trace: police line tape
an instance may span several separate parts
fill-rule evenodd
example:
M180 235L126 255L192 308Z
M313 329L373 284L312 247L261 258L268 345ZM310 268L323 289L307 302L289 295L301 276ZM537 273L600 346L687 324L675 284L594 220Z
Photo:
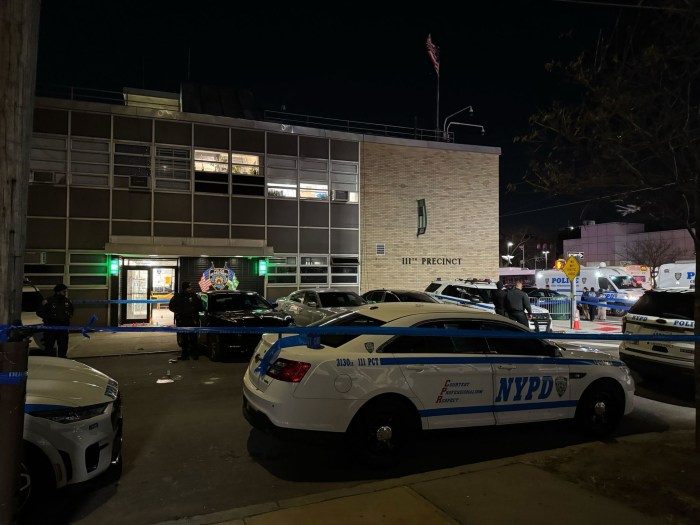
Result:
M155 327L149 326L97 327L91 325L97 320L95 315L83 326L21 325L0 325L0 341L7 341L8 334L13 332L28 336L35 332L50 331L66 331L79 332L88 339L90 333L104 332L109 333L139 333L148 332L198 334L283 334L288 336L296 334L314 337L327 334L358 335L385 335L428 336L515 339L580 340L619 341L623 340L644 341L661 341L694 342L700 341L700 336L685 334L672 335L664 334L625 334L621 333L609 334L538 332L491 330L473 330L407 327L355 327L333 326L298 326L294 325L283 327L256 326L242 327Z

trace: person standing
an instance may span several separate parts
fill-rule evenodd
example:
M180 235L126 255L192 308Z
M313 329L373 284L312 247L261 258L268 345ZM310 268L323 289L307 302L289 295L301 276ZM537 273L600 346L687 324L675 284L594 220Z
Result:
M74 308L71 302L67 297L68 290L66 284L60 283L53 288L54 295L43 301L37 310L37 314L42 320L44 325L49 326L57 326L66 327L70 326L70 320L74 312ZM69 338L69 332L66 328L65 330L45 330L44 337L45 353L66 359L68 350ZM54 348L56 344L58 349L56 354Z
M597 300L599 301L598 312L598 319L604 321L608 320L606 315L607 309L605 299L606 297L604 288L599 288L597 295Z
M169 303L169 310L175 314L175 323L177 327L194 327L199 326L199 312L203 311L204 307L201 300L193 290L191 283L186 281L182 283L180 292L174 294ZM197 334L194 332L180 334L181 348L181 355L177 358L180 360L187 360L191 358L197 360L199 356L197 345Z
M590 316L589 304L586 304L587 301L589 301L590 293L587 287L584 287L582 293L581 298L581 302L577 306L581 314L582 319L588 320L592 320Z
M493 301L495 308L495 313L501 315L506 316L506 303L507 291L503 289L503 284L500 280L496 284L497 290L493 292Z
M517 281L512 289L507 292L506 301L506 312L510 318L527 327L529 327L529 323L528 319L532 317L532 311L529 299L526 293L522 291L523 281Z
M591 321L595 321L597 314L597 299L594 286L590 291L584 299L588 301L589 319Z

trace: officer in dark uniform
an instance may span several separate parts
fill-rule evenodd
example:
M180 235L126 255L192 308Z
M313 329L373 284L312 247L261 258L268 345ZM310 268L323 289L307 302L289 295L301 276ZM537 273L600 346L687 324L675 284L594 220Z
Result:
M169 303L169 310L175 313L175 322L177 327L192 327L199 326L199 312L203 311L204 307L199 297L193 290L189 282L183 282L181 286L181 291L174 294ZM193 333L182 333L180 338L181 344L181 354L178 360L198 359L197 334Z
M54 295L43 301L37 310L37 314L42 320L44 325L49 326L70 326L70 320L74 312L74 308L71 302L67 297L67 286L61 282L54 287ZM49 355L56 355L63 358L67 356L69 337L69 330L45 330L44 335L45 352ZM54 348L57 343L58 349L57 355L54 352Z
M507 292L506 303L506 312L510 318L527 327L529 327L529 323L528 319L532 316L532 311L529 299L526 293L522 291L522 281L517 281L514 287Z
M493 292L493 301L495 308L495 313L501 315L506 315L506 303L507 291L503 289L503 284L500 280L496 284L497 290Z

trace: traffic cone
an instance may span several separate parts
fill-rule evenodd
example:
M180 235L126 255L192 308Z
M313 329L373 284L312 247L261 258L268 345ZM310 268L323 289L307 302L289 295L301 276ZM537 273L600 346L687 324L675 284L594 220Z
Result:
M578 330L580 330L580 319L578 310L577 308L575 309L574 320L573 329Z

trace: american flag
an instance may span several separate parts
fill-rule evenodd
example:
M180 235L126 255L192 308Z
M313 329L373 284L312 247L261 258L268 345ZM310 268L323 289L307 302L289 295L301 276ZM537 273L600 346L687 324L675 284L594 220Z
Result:
M437 75L439 76L439 71L440 67L439 60L439 48L433 43L431 37L430 33L427 38L426 45L427 52L430 59L435 69Z
M199 281L199 286L202 292L204 292L208 291L211 286L210 274L211 268L207 268L203 273L202 276Z

